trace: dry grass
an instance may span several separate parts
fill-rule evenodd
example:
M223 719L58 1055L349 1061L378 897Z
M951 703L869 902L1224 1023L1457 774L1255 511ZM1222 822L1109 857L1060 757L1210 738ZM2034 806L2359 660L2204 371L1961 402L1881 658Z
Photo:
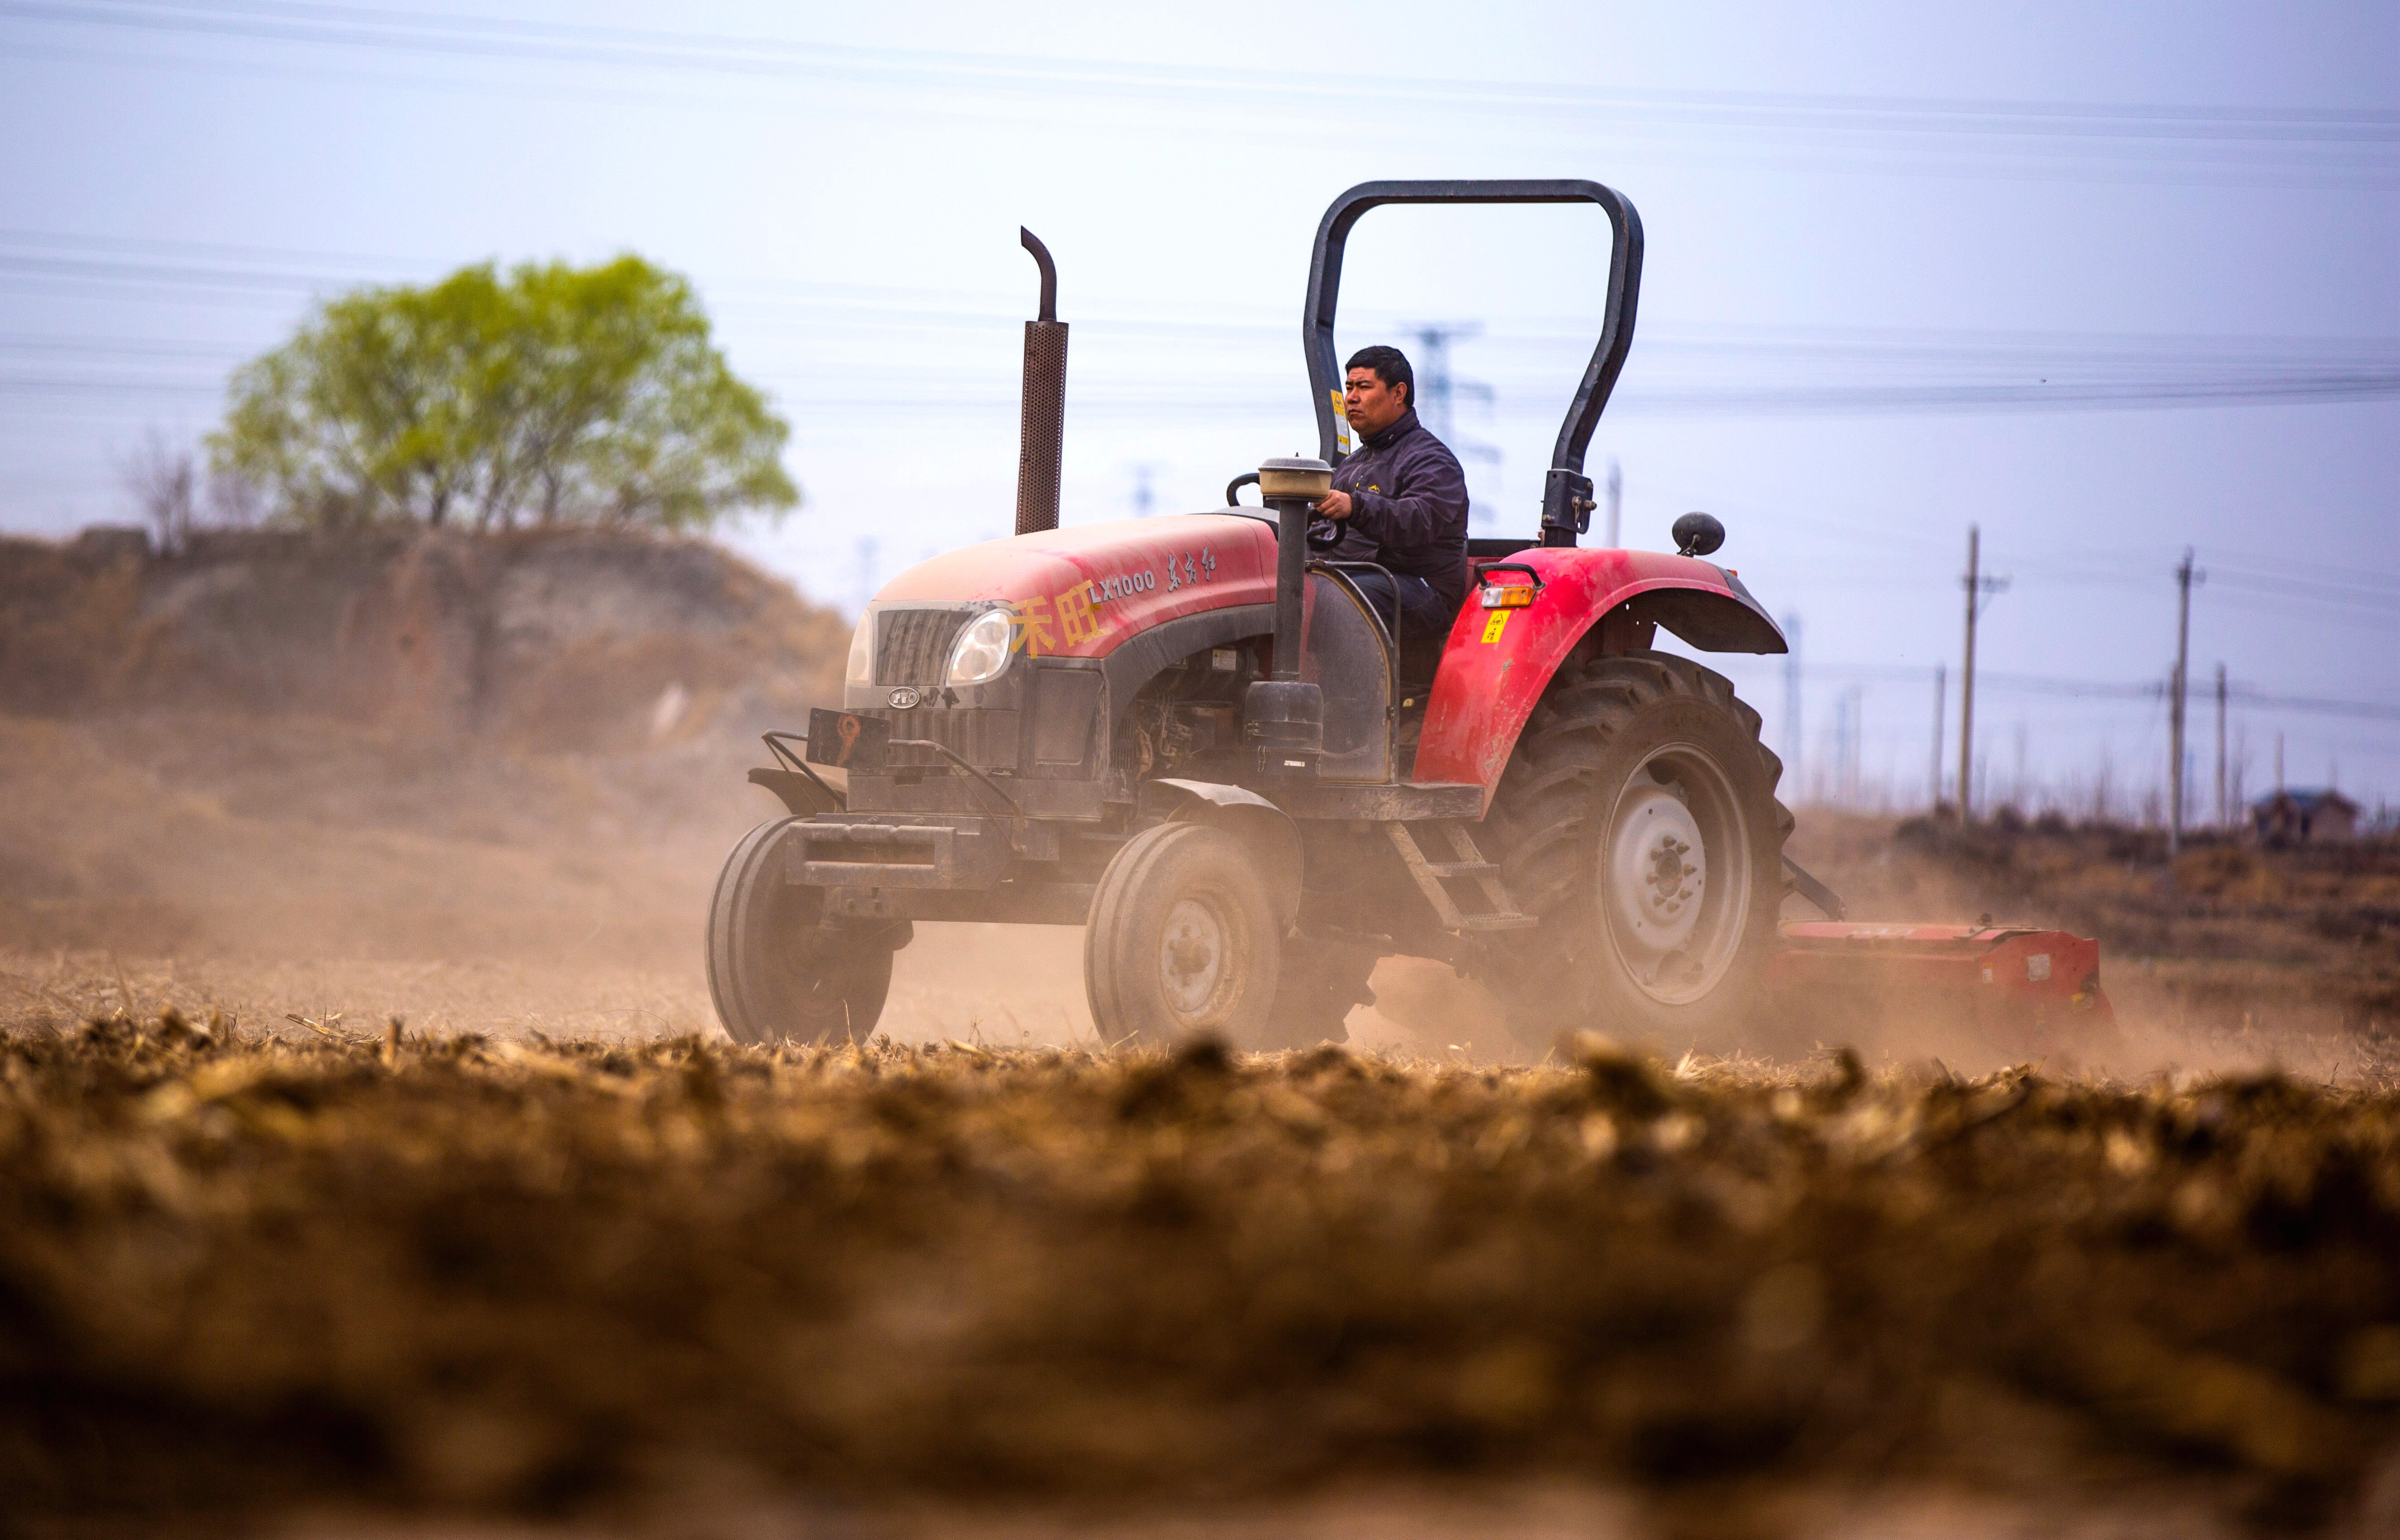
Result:
M1780 1482L1968 1483L2063 1503L2163 1480L2218 1512L2294 1526L2344 1514L2400 1428L2400 1088L2305 1084L2276 1075L2120 1085L2011 1073L1982 1079L1645 1060L1587 1039L1563 1068L1466 1070L1320 1052L1237 1060L1205 1043L1170 1058L962 1048L740 1051L686 1040L631 1044L362 1035L317 1020L264 1042L172 1015L17 1031L0 1048L0 1485L20 1513L211 1511L327 1498L491 1509L578 1509L728 1482L872 1504L903 1494L1031 1498L1289 1492L1339 1476L1568 1478L1657 1494L1700 1492L1726 1524Z

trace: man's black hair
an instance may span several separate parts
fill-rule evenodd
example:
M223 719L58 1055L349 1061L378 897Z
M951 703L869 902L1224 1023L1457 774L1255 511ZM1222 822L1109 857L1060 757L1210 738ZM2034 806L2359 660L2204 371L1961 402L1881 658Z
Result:
M1407 388L1407 403L1411 409L1414 404L1414 384L1412 368L1404 354L1394 347L1376 345L1360 349L1348 360L1344 372L1362 368L1370 369L1386 387L1403 386Z

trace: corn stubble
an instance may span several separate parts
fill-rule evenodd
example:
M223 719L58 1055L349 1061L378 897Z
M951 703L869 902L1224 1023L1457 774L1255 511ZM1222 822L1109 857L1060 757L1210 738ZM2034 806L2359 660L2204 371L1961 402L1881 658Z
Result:
M869 1502L894 1492L1033 1496L1287 1490L1333 1475L1534 1474L1672 1492L1789 1481L1953 1480L2051 1493L2170 1479L2278 1521L2341 1513L2400 1433L2400 1091L2259 1077L2142 1085L1866 1073L1849 1055L1805 1071L1655 1061L1584 1038L1562 1066L1503 1070L1378 1060L1336 1050L1243 1058L1204 1043L1169 1056L897 1047L739 1050L686 1039L643 1045L363 1036L341 1026L255 1042L172 1014L0 1038L0 1481L21 1513L343 1500L542 1508L655 1494L721 1477Z

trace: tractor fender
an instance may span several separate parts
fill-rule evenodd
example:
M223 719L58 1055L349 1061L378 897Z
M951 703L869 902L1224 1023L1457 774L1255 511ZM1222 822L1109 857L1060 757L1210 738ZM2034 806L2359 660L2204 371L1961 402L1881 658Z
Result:
M803 817L845 811L847 804L840 792L818 778L787 768L759 768L751 769L746 779L774 794L793 815ZM828 767L831 774L838 776L845 774L839 769Z
M1303 846L1297 825L1288 812L1254 791L1237 785L1184 779L1159 779L1143 782L1140 790L1141 812L1166 822L1194 822L1225 829L1250 848L1265 869L1284 925L1288 930L1297 917L1304 867Z
M1773 654L1789 650L1780 629L1733 573L1697 558L1654 552L1566 548L1530 548L1507 559L1507 570L1490 568L1493 580L1542 580L1530 604L1517 608L1483 609L1475 584L1451 631L1429 698L1412 780L1480 784L1487 808L1524 725L1559 667L1589 637L1609 652L1646 647L1652 627L1661 625L1698 650Z

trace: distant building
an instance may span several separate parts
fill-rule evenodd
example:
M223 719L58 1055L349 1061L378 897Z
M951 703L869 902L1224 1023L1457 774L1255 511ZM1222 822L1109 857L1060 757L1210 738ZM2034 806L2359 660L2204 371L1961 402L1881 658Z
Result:
M2335 789L2285 789L2254 802L2251 811L2254 827L2262 843L2276 846L2354 838L2360 807Z

